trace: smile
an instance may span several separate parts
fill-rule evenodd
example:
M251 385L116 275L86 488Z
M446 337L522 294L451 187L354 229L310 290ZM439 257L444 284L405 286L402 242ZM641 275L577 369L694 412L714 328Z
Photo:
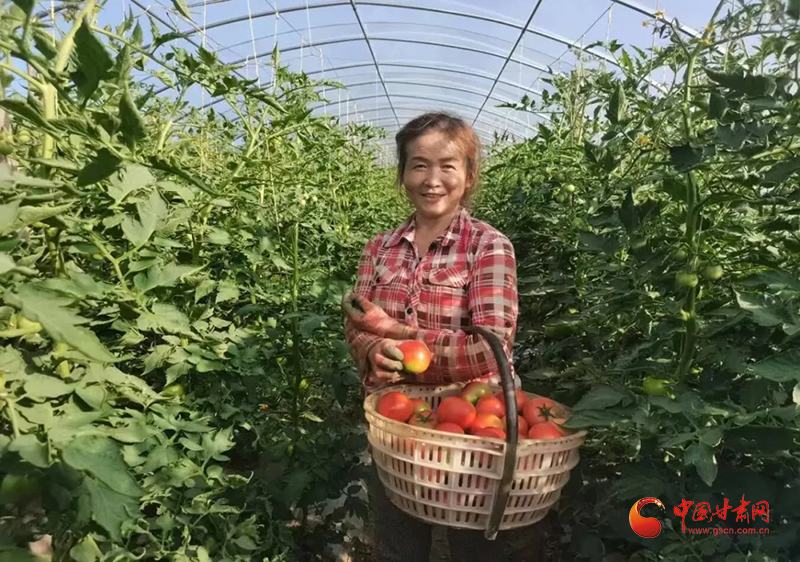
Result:
M437 199L442 197L445 195L437 194L425 194L423 195L425 198L432 199Z

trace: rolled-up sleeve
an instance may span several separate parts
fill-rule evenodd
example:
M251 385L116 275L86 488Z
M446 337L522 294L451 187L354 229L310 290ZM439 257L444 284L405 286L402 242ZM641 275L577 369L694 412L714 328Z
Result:
M495 235L480 248L469 276L468 297L471 325L483 327L500 337L513 374L512 353L518 317L518 297L516 264L514 247L504 235ZM499 368L489 344L481 334L468 334L462 330L439 329L420 329L417 338L425 342L434 356L431 366L421 377L425 382L438 383L462 382L499 374Z
M357 329L345 314L344 321L345 339L354 360L362 382L367 378L370 369L368 354L373 345L382 339L374 334ZM373 255L375 244L375 239L366 245L359 261L356 283L353 292L370 300L373 298L372 282L374 271Z

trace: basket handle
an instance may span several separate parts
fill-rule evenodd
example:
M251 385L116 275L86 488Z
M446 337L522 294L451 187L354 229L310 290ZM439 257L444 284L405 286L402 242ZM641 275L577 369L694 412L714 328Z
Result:
M515 472L518 437L518 414L515 390L515 382L512 376L507 357L500 338L494 333L480 326L470 326L462 328L465 333L479 334L487 340L497 362L503 391L506 411L506 434L507 445L505 451L504 467L500 482L493 498L492 506L487 526L484 534L487 539L492 540L496 538L502 518L509 498L513 476Z

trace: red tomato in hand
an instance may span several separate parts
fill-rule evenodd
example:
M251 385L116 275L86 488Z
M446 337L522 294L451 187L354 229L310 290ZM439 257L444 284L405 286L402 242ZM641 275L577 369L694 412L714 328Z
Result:
M409 419L413 411L414 406L409 398L401 392L397 391L391 391L381 397L378 402L377 411L379 414L394 420L405 422Z
M484 396L477 401L476 408L476 412L479 414L492 414L502 418L506 413L506 409L502 399L495 396Z
M564 432L560 427L550 421L536 424L531 427L528 434L528 438L535 439L550 439L564 437Z
M551 417L555 417L555 402L547 398L541 397L528 401L523 408L523 415L528 423L532 426L538 423L548 421Z
M447 422L456 424L463 429L468 428L475 419L477 413L474 406L464 399L456 396L452 396L444 399L440 404L436 412L438 420L443 423Z
M408 421L409 425L426 428L433 429L435 428L438 422L434 413L430 410L426 410L424 411L412 413L411 417Z
M465 433L463 429L458 425L454 423L448 422L443 423L439 423L435 428L436 430L446 432L461 434ZM441 450L440 452L440 456L439 460L441 460Z
M397 345L398 349L402 352L404 357L402 362L406 371L417 374L423 373L429 366L432 358L432 354L424 342L416 340L407 340Z

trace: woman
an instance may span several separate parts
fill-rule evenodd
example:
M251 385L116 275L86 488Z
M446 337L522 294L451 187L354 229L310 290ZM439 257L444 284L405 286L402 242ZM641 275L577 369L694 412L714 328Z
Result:
M505 235L469 214L469 202L479 176L480 144L473 130L463 120L444 113L428 113L413 119L396 136L398 156L397 183L402 186L416 211L396 229L378 234L366 245L359 264L355 290L343 298L346 338L368 394L402 380L402 354L396 345L403 339L423 340L434 355L431 366L414 381L435 384L484 380L499 382L496 361L484 337L463 332L464 327L478 324L496 333L502 341L513 373L512 353L518 313L516 267L514 249ZM381 562L429 561L431 526L406 514L390 503L375 472L370 485L370 501L374 513L377 556ZM480 531L447 529L452 560L497 561L504 559L502 540L488 541Z

